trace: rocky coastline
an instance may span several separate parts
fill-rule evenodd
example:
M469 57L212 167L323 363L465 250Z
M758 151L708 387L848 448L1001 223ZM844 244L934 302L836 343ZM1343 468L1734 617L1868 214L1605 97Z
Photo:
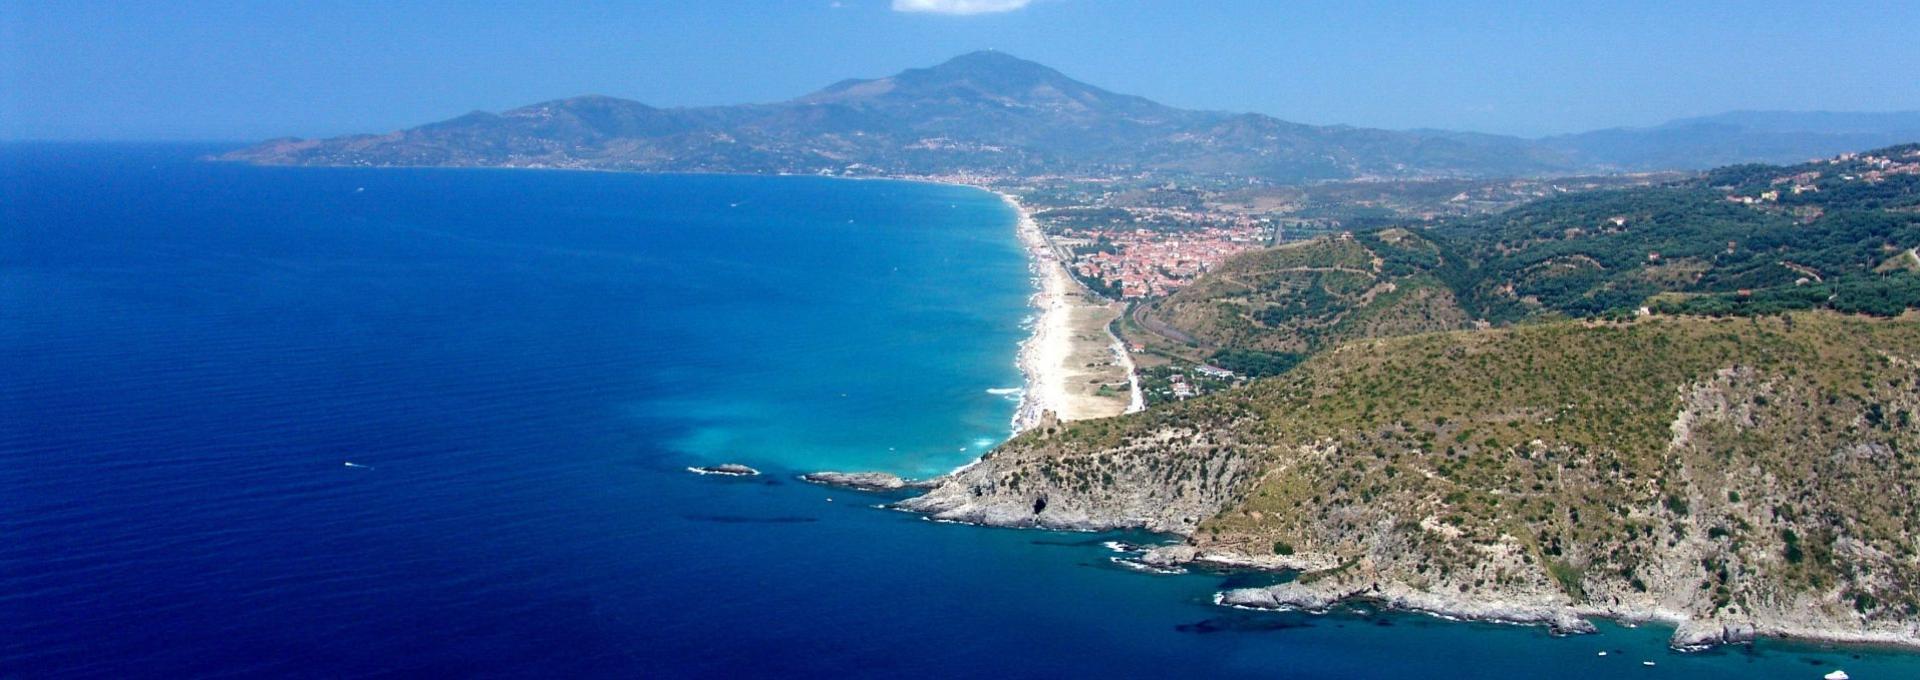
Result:
M1450 620L1540 626L1559 636L1598 633L1591 619L1600 618L1634 624L1653 623L1675 627L1668 645L1685 653L1753 642L1761 637L1829 643L1920 648L1920 627L1901 630L1888 628L1848 630L1805 621L1700 618L1669 608L1577 604L1561 592L1539 587L1460 592L1452 588L1420 588L1387 575L1367 560L1342 562L1338 556L1305 552L1291 555L1251 554L1234 548L1201 545L1181 515L1191 504L1119 505L1096 510L1079 506L1075 499L1046 497L1009 499L981 480L999 473L1000 467L991 454L976 464L933 480L909 481L884 473L813 473L802 478L814 483L871 492L925 490L923 494L890 503L888 507L918 513L939 521L983 526L1089 532L1143 530L1164 534L1181 542L1146 548L1136 561L1155 570L1203 569L1230 572L1293 573L1299 578L1276 585L1225 590L1215 595L1216 605L1253 610L1325 612L1346 605L1365 605L1384 610L1423 614ZM1060 424L1049 414L1034 426L1040 436Z

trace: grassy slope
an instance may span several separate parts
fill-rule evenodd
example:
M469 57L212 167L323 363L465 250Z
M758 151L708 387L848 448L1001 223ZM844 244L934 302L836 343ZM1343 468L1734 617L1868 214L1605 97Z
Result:
M1404 230L1389 230L1384 238L1318 239L1236 256L1183 290L1155 305L1150 312L1209 348L1229 347L1267 352L1309 353L1350 338L1463 328L1467 321L1448 289L1422 269L1397 265L1396 255L1423 260L1428 267L1439 262L1438 249L1428 240Z

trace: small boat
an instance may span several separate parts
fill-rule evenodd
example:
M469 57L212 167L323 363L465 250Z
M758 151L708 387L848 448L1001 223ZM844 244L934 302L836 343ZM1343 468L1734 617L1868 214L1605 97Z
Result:
M1837 669L1823 676L1824 680L1849 680L1849 675L1843 670Z
M1648 660L1642 662L1642 665L1648 667L1652 667L1656 665L1655 661Z
M354 468L372 469L372 466L364 465L355 463L350 461L343 462L345 467Z

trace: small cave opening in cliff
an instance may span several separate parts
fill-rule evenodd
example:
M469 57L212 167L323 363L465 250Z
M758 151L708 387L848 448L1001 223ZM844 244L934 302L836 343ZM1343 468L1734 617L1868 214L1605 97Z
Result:
M1047 499L1044 495L1036 498L1033 504L1033 514L1038 515L1047 507Z

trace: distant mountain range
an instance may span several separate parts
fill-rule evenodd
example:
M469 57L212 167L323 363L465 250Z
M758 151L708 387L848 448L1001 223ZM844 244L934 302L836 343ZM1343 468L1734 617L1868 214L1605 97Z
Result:
M1546 138L1540 143L1590 167L1638 170L1665 169L1702 169L1724 165L1755 162L1783 164L1920 140L1920 111L1877 113L1744 111L1679 120L1648 128L1618 128Z
M293 165L540 167L675 172L921 174L954 172L1112 175L1144 171L1254 177L1283 182L1370 177L1500 176L1653 169L1693 169L1746 161L1786 162L1920 138L1920 114L1736 113L1642 129L1615 129L1536 140L1497 135L1439 131L1403 131L1290 123L1269 116L1180 109L1085 84L1037 63L989 50L962 55L939 65L872 80L846 80L805 96L779 103L664 109L613 97L585 96L542 103L498 113L479 112L398 132L317 140L280 138L219 156L222 160Z

